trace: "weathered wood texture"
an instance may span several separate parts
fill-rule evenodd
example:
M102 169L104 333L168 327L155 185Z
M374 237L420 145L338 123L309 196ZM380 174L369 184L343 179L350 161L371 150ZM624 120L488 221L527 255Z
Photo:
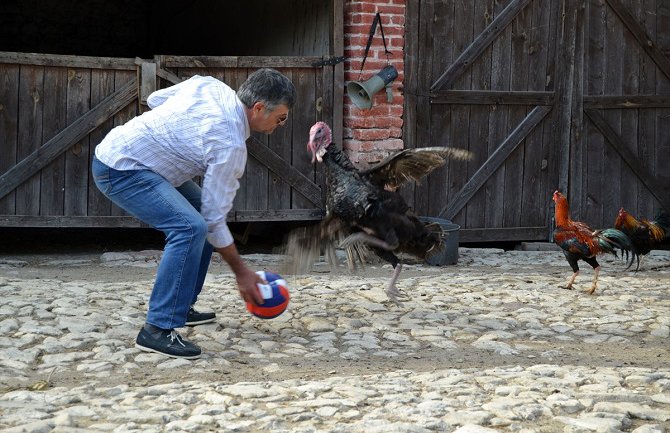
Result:
M326 58L343 55L343 0L333 0L328 4L297 1L303 8L289 14L302 13L305 28L292 28L293 33L272 41L268 51L278 53L294 51L295 55L243 56L176 56L158 55L151 59L136 59L0 52L0 226L89 227L138 227L142 225L113 204L96 188L89 168L95 147L113 127L124 123L146 110L146 98L155 89L172 85L195 74L214 76L236 89L254 69L272 66L286 74L296 85L298 99L286 125L270 136L254 133L248 144L248 164L229 217L231 221L272 221L320 219L323 215L323 172L315 170L305 146L309 129L317 119L340 124L334 128L335 139L342 140L343 64L323 67L314 64ZM248 6L261 9L264 3L256 2Z
M490 0L432 2L427 0L407 1L407 19L404 138L407 147L446 145L468 149L476 155L469 163L451 162L431 175L422 185L403 191L419 214L449 218L461 226L469 241L520 240L546 240L551 230L553 214L552 192L559 188L568 192L574 215L596 227L611 226L621 205L644 217L652 217L663 207L669 210L670 171L666 168L670 138L670 87L668 54L670 50L670 11L662 0L633 1L625 0L588 1Z

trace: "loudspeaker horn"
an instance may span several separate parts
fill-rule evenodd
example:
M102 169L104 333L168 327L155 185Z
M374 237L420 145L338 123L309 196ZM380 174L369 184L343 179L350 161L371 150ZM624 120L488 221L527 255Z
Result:
M347 92L353 103L359 108L364 109L368 109L372 107L372 101L375 94L386 86L387 92L387 100L390 104L392 100L391 82L398 77L398 72L394 66L388 65L381 70L371 78L363 82L356 81L352 81L347 84Z

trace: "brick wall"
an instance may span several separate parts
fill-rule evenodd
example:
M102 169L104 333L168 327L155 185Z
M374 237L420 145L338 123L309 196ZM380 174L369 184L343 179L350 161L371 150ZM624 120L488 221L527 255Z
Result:
M344 0L344 53L347 58L344 66L345 82L367 80L388 64L380 29L377 28L362 74L360 72L370 28L376 13L380 12L388 49L391 53L388 58L392 65L397 68L399 76L393 81L393 101L388 103L385 89L375 95L372 109L360 109L354 105L345 91L344 112L344 147L355 164L362 167L379 160L390 153L403 148L402 136L403 118L403 98L401 91L403 80L405 0Z

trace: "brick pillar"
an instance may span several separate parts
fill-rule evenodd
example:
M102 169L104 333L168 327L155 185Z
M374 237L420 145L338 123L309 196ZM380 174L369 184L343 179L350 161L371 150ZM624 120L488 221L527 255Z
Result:
M345 83L352 81L364 81L371 77L388 64L379 27L377 27L363 71L360 72L370 28L376 13L380 12L388 49L391 53L387 59L398 71L399 76L393 81L393 100L388 104L386 90L381 90L375 95L372 109L358 109L345 92L344 111L344 148L353 162L362 168L381 159L390 153L402 149L403 104L404 100L401 91L404 75L404 42L405 0L345 0L344 9L344 53L347 58L344 67Z

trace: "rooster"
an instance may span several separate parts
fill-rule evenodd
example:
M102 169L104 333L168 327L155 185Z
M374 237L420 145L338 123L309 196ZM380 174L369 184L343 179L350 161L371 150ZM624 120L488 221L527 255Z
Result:
M404 183L410 180L417 181L436 168L445 164L447 158L470 159L470 151L443 147L431 147L404 150L388 157L376 165L366 170L358 170L339 147L332 144L331 128L325 122L318 122L311 128L308 148L312 154L312 163L318 162L325 164L327 193L326 204L327 215L318 227L318 233L306 231L289 235L287 256L295 261L293 268L311 264L309 260L318 256L322 240L331 246L339 238L344 238L339 247L347 249L350 264L357 258L364 262L364 256L352 252L352 248L359 252L360 245L369 248L379 257L392 265L394 273L385 291L390 300L397 301L401 295L396 286L402 266L396 253L408 253L422 259L437 253L443 246L443 233L439 224L420 222L397 190Z
M630 267L636 255L634 248L628 236L619 230L611 228L595 231L582 222L570 220L568 200L561 192L555 191L552 198L555 203L555 218L556 228L553 234L553 240L562 250L573 271L573 274L564 288L570 290L579 272L578 260L583 260L594 268L595 274L590 288L587 292L592 295L596 289L600 266L596 259L597 254L610 253L618 257L617 250L628 257L630 252L630 261L627 266Z
M647 254L658 246L662 242L670 237L670 217L667 213L661 212L654 221L649 221L645 219L638 220L621 207L615 222L615 228L625 233L631 240L637 254L643 258ZM640 262L635 270L639 270Z

